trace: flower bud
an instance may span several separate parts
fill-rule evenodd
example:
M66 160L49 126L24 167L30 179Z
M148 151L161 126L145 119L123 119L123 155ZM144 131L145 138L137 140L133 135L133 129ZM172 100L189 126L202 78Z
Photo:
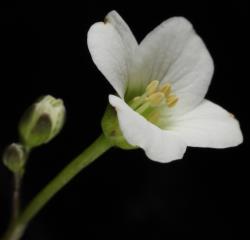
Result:
M36 102L26 111L21 119L19 126L19 133L22 141L26 148L32 148L44 144L51 140L59 133L63 126L65 118L65 108L62 99L57 99L49 95L48 95L41 98Z
M26 154L24 149L22 145L14 143L10 145L6 148L6 149L3 156L3 162L6 167L11 171L15 173L17 172L21 172L22 171L26 161Z

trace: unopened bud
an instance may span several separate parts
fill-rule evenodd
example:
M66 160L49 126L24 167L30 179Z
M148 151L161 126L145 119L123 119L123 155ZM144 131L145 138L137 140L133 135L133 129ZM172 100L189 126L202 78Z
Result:
M65 118L65 108L62 99L57 99L49 95L48 95L41 98L36 102L26 111L21 120L19 126L19 131L21 139L24 145L28 148L32 148L46 143L53 139L60 131L63 126Z
M6 167L11 171L15 173L18 172L22 171L25 164L26 158L26 154L22 145L13 143L14 144L9 145L6 149L3 156L3 162Z

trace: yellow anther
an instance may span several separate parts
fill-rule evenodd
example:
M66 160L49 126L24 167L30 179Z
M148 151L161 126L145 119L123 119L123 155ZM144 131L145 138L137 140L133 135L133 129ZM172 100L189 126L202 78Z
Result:
M146 99L150 102L151 106L159 106L165 98L165 95L161 92L157 92L152 94Z
M166 97L171 93L172 89L170 84L167 83L165 84L160 87L160 91L164 93Z
M175 106L178 101L178 99L175 95L171 95L167 97L169 98L166 99L166 102L169 108L173 107L174 106Z
M157 80L152 80L147 86L145 90L145 92L141 93L141 95L134 97L131 101L130 99L129 105L132 109L144 117L150 122L158 126L162 125L162 118L166 118L163 114L162 116L162 111L165 111L167 107L168 108L174 107L178 101L178 97L177 96L173 94L171 84L167 83L160 85L160 82Z
M149 95L150 95L156 92L158 88L159 84L159 81L158 80L154 80L152 81L147 85L146 90L146 94Z

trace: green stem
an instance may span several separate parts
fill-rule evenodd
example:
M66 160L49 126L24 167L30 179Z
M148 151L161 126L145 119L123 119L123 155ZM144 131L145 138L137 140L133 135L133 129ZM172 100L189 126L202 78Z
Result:
M47 186L37 194L37 195L30 203L23 212L18 218L10 227L7 231L2 240L19 240L22 236L27 226L30 221L55 194L60 190L75 176L84 168L94 161L96 159L110 148L112 147L111 143L106 139L104 135L101 135L98 139L76 158L71 162L53 179L49 182Z

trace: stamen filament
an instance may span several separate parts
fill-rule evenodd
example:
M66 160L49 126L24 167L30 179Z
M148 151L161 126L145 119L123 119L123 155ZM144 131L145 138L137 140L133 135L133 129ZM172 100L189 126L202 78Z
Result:
M132 100L130 104L129 104L132 109L135 109L142 105L145 101L145 97L143 96L138 96L133 99Z
M159 120L160 116L160 112L158 111L153 111L153 113L152 111L150 115L149 113L148 120L153 123L160 121Z
M137 112L142 115L151 105L150 102L146 101L148 102L146 102L138 108L136 109L136 113Z

